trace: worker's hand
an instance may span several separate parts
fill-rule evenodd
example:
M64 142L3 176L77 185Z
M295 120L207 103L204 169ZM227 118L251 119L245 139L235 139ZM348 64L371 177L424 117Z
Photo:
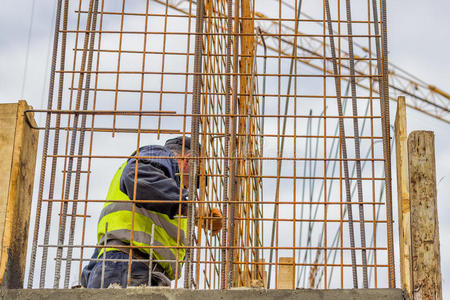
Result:
M223 223L222 216L222 215L219 209L215 208L213 208L210 213L210 217L212 218L212 226L211 233L214 237L219 231L221 231ZM210 227L208 228L211 228L211 224Z
M211 235L214 236L222 229L222 215L219 209L215 208L211 208L213 209L207 209L205 214L204 212L201 217L197 214L196 223L197 226L200 226L200 219L201 221L201 227L207 230L211 230Z

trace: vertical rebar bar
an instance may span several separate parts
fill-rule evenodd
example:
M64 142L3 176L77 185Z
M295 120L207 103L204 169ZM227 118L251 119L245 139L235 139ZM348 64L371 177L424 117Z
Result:
M231 58L232 54L232 24L233 20L232 15L232 0L227 0L227 34L226 44L225 89L225 130L224 153L224 157L229 157L230 135L230 124L231 88L231 66L232 62ZM229 201L228 188L229 178L228 180L229 170L229 161L227 158L224 162L223 173L224 173L223 188L223 198L222 196L223 203L222 207L223 215L222 246L221 253L222 260L221 265L221 289L225 289L227 285L227 266L228 252L226 247L228 244L228 203Z
M237 162L236 157L238 152L236 141L237 120L236 116L231 118L230 139L230 157L231 161L230 168L230 192L229 201L230 199L228 224L230 229L227 247L228 272L227 277L228 282L227 287L231 288L233 284L233 276L234 266L233 262L234 258L234 250L233 248L235 240L235 219L236 205L237 201L236 198L238 191L238 180L236 174L238 172L237 167ZM239 1L235 1L234 11L235 13L234 17L233 42L232 40L233 50L233 76L231 102L232 100L231 112L232 116L238 114L238 82L239 48L239 30L240 26L239 15Z
M385 159L384 163L386 192L386 198L387 220L388 218L387 228L389 272L389 288L395 288L395 269L394 258L393 239L392 216L391 170L390 161L390 133L388 123L389 125L389 85L388 76L389 76L387 60L387 35L386 4L384 0L381 0L382 35L381 36L382 43L380 43L380 35L377 0L372 0L372 4L374 24L374 31L377 38L375 38L375 45L377 61L378 84L380 99L380 108L382 116L381 124L383 135L383 156Z
M192 261L194 225L195 211L195 207L194 203L196 195L196 189L197 171L199 164L199 119L201 100L201 78L202 62L203 24L204 7L203 9L203 0L197 1L196 14L196 26L195 47L194 70L193 96L192 105L191 136L191 157L189 164L190 168L189 173L189 186L188 197L189 201L188 205L187 222L186 257L185 255L186 264L185 269L184 288L190 288L192 284L192 272L193 268Z
M343 112L341 98L341 88L335 48L334 39L334 33L333 29L330 9L328 0L325 0L325 6L329 35L334 74L335 80L336 98L340 118L338 119L341 144L341 148L343 160L345 183L345 187L347 203L347 207L349 223L349 231L351 251L353 282L354 288L358 288L356 261L355 249L354 234L353 217L351 204L350 183L348 166L346 140L343 118Z
M73 245L76 225L78 203L77 202L79 195L80 178L82 165L82 160L81 156L83 155L85 135L86 121L87 115L83 114L80 127L80 134L78 148L78 156L75 174L75 178L72 207L71 220L69 231L69 246ZM93 8L92 17L91 29L93 33L89 37L88 61L83 104L83 109L85 112L88 108L89 100L89 93L91 78L91 74L94 51L93 51L95 40L95 36L98 8L98 0L95 0ZM64 286L67 289L69 285L71 266L72 260L73 248L69 247L67 251L67 256Z
M65 70L66 43L67 37L67 33L66 33L68 21L68 14L69 0L64 1L64 15L63 24L62 43L61 47L60 70ZM49 200L47 208L47 214L44 232L44 244L49 244L51 218L53 211L53 202ZM57 158L53 157L50 178L49 191L48 195L49 199L53 199L54 195L57 163ZM45 284L46 270L48 255L48 248L44 246L42 256L42 265L40 277L40 288L43 288ZM62 106L62 102L64 86L64 73L60 73L57 102L57 109L60 110ZM60 130L55 130L53 148L53 155L58 153L59 146ZM61 115L57 114L55 127L59 128L61 120Z
M39 184L38 200L35 215L36 215L34 227L30 263L30 267L28 277L27 288L32 288L34 276L36 260L38 237L39 230L42 211L42 202L44 189L45 177L47 162L47 155L50 131L51 111L53 104L53 98L55 77L59 39L59 31L61 19L62 0L58 0L57 4L55 21L54 36L52 60L50 75L49 86L47 109L50 111L47 112L43 146L43 151L41 167L41 172ZM46 269L46 265L41 265L41 270Z
M361 252L363 268L363 287L368 288L367 266L366 243L365 222L363 201L364 203L363 195L361 167L360 154L360 144L358 120L357 95L355 73L355 60L353 48L353 38L351 8L350 0L346 0L347 26L349 53L350 74L350 78L352 98L353 125L355 149L357 182L359 209L359 223L361 239Z
M58 288L60 277L63 247L65 237L68 202L64 202L60 216L60 220L58 232L58 245L62 245L57 248L55 268L54 288ZM70 147L70 155L67 170L67 174L64 193L64 199L68 200L70 196L71 183L72 183L73 156L75 152L76 141L78 130L78 122L79 114L75 114L73 124ZM88 18L86 24L86 31L84 39L84 46L81 64L81 70L85 71L86 64L91 23L92 21L92 13L94 2L94 0L90 0ZM83 71L79 77L77 98L76 101L76 110L79 110L83 89L84 77L85 73Z
M381 36L383 48L383 83L384 107L382 115L382 121L384 124L384 133L383 137L384 145L383 150L385 162L386 201L387 215L387 228L388 250L389 287L394 289L396 285L395 278L395 264L394 253L393 230L392 201L391 163L390 156L391 151L390 140L390 129L389 125L390 123L389 100L389 80L387 34L387 15L386 0L381 0L382 30L382 36Z

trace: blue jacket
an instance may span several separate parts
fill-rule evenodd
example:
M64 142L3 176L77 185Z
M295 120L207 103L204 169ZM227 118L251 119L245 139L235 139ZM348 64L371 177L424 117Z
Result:
M169 202L161 203L137 203L136 205L150 210L166 214L172 219L179 212L180 186L180 180L178 164L172 151L164 146L154 145L149 145L139 148L139 156L168 157L174 157L173 159L167 158L139 158L138 163L138 171L136 191L136 200L169 200ZM120 188L123 193L127 194L130 199L133 199L134 185L136 165L136 159L130 157L121 177ZM183 189L182 200L186 200L188 194L187 189ZM187 206L187 203L182 203L181 211L184 212Z

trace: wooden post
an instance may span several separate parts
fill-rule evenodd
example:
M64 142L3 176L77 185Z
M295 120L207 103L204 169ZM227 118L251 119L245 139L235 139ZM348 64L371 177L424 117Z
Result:
M35 126L32 114L25 115L25 110L31 108L23 100L13 104L0 104L0 222L0 286L7 288L22 288L24 277L26 259L29 223L33 188L38 132L30 127L30 123Z
M253 278L250 283L250 287L255 288L267 288L267 273L265 270L265 261L264 259L260 259L256 261L256 262L253 266Z
M280 257L279 259L277 287L279 289L294 289L295 287L294 282L295 284L295 278L294 258L292 257Z
M434 133L430 131L415 131L410 134L408 140L409 174L410 174L409 187L411 206L412 265L413 289L413 299L442 299L442 285L440 265L440 248L438 221L436 195L436 177L435 164Z
M400 262L401 287L409 293L410 298L412 298L412 277L411 244L411 234L410 211L409 184L408 159L407 134L406 111L405 97L402 96L398 98L397 105L397 111L395 121L396 162L397 180L398 211Z

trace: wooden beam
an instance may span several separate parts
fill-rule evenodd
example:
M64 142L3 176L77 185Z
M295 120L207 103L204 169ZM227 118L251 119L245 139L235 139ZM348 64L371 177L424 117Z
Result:
M430 131L415 131L410 134L408 138L409 176L409 189L411 205L411 226L412 248L412 267L413 289L413 299L442 299L442 285L440 265L440 248L436 194L436 177L435 162L434 133Z
M410 297L412 297L412 277L411 244L411 234L410 211L409 184L408 158L407 135L406 108L405 97L399 96L397 103L397 111L395 121L396 164L397 182L398 207L400 263L401 287L408 292Z
M277 289L295 289L295 277L294 258L292 257L280 257L279 259L278 272Z
M30 109L24 100L13 104L0 104L0 158L0 192L0 286L7 288L22 288L23 284L28 240L28 234L34 178L38 132L32 129L30 125L36 126L32 114L25 115L25 110Z

